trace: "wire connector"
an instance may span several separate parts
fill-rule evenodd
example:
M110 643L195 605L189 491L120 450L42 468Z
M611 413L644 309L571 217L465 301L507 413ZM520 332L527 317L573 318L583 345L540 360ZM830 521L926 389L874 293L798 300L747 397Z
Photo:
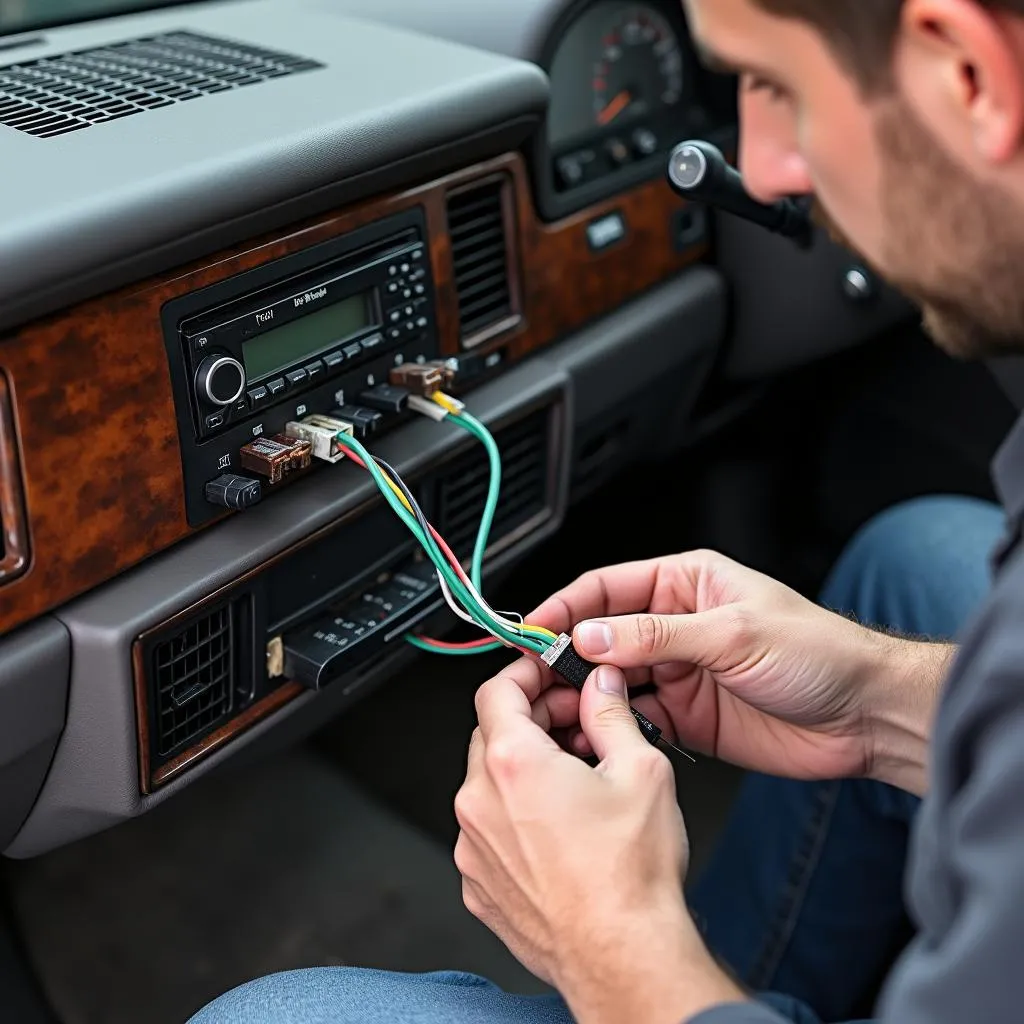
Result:
M598 666L581 658L572 645L570 636L563 633L540 658L568 683L581 692L588 677ZM695 761L693 757L665 740L661 729L631 705L630 710L644 738L654 747L668 747L690 760Z
M441 422L448 417L450 413L432 400L415 395L411 395L409 399L408 406L411 410L437 422Z
M562 633L557 639L541 656L541 660L550 667L554 668L555 663L571 644L571 638L568 634Z

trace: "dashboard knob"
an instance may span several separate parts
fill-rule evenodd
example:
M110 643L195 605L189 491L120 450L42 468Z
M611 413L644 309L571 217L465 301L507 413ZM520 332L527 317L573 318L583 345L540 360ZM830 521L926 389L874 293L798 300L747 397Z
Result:
M245 371L241 363L228 354L211 354L201 364L197 372L196 383L196 391L201 401L220 407L231 406L240 398L245 388L246 380Z
M848 298L857 302L862 302L873 298L876 293L876 285L872 275L864 267L854 266L847 270L843 279L843 290Z

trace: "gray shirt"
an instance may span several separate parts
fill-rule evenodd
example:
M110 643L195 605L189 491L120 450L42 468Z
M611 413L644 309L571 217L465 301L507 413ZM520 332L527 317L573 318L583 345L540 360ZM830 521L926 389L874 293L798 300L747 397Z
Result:
M988 601L964 635L959 655L945 688L933 736L929 790L914 826L907 877L907 901L919 932L890 975L878 1007L879 1018L887 1024L1004 1024L1024 1020L1024 421L1022 417L997 457L992 475L1008 518L1008 536L995 555L995 584ZM693 1018L689 1024L781 1024L783 1017L754 1003L718 1007Z

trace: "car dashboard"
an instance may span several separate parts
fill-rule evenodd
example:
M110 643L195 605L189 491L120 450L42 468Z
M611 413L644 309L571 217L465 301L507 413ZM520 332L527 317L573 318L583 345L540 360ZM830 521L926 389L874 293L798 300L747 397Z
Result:
M626 452L679 453L703 429L696 408L713 374L752 380L868 339L908 314L900 299L881 291L866 303L843 288L853 258L822 240L810 254L679 198L664 180L668 151L683 137L736 146L736 84L699 67L678 3L532 0L489 7L470 0L235 0L197 3L0 37L0 254L0 850L28 858L147 811L229 757L273 734L310 732L409 663L408 629L451 627L433 576L413 540L355 464L296 444L298 426L342 418L409 482L424 510L461 557L472 549L488 462L465 434L409 410L439 377L493 431L502 454L504 485L485 566L498 574L558 531L567 509L616 474Z

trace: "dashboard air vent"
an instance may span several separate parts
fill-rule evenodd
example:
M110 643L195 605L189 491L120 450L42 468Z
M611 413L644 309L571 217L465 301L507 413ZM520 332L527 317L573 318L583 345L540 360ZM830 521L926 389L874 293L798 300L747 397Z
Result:
M515 314L507 229L506 209L511 198L509 178L503 178L450 194L447 205L447 216L453 256L454 280L458 303L460 337L463 347L472 347L494 332L493 328L510 320Z
M158 642L152 649L150 670L151 748L157 759L165 760L214 728L231 715L239 667L235 619L232 604L223 604Z
M180 31L131 40L117 44L0 67L0 124L39 138L51 138L156 108L323 67L315 61L204 35Z
M491 533L491 545L506 541L528 524L549 513L552 508L549 427L551 419L549 410L541 410L498 431L495 436L502 458L502 494ZM487 492L489 473L486 455L475 450L454 463L440 479L438 487L438 520L441 531L459 558L468 558L473 548Z

